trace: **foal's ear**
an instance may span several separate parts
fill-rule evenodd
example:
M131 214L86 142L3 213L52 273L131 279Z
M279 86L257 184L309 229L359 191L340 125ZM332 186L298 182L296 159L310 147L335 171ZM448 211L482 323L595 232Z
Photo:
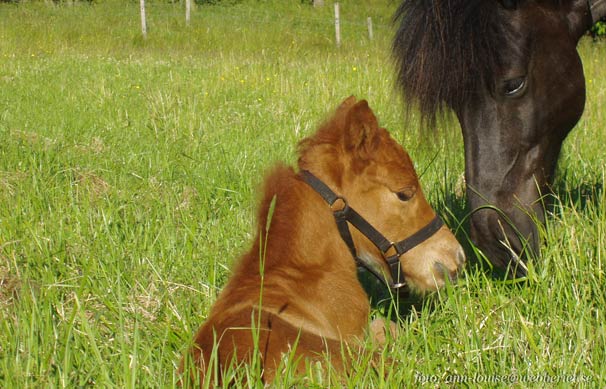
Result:
M337 108L337 112L345 112L351 108L356 102L356 97L353 95L351 95L342 102Z
M351 107L346 116L344 132L344 139L345 147L349 150L354 150L359 152L361 157L365 158L377 147L379 142L378 129L378 122L374 114L368 105L367 101L362 100Z

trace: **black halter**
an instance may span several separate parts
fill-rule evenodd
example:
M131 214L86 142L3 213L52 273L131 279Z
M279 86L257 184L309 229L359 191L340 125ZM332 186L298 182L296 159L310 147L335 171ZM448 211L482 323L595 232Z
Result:
M348 204L344 198L336 194L323 182L308 171L302 170L300 174L303 180L320 195L328 204L333 212L338 229L341 236L359 266L363 266L392 289L397 289L406 285L404 275L401 269L399 258L405 253L434 235L444 225L438 214L431 222L409 237L396 243L389 241L376 229L352 208ZM349 227L349 222L371 241L380 251L390 270L391 277L387 277L367 264L358 257Z

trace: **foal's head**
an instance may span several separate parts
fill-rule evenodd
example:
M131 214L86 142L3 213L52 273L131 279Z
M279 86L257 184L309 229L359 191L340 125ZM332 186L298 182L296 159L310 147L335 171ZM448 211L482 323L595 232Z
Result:
M397 242L413 235L431 222L435 218L435 213L425 198L409 155L390 135L387 130L378 126L377 120L365 100L357 102L354 97L350 97L341 104L334 115L319 130L315 135L302 141L300 145L299 169L310 171L330 187L334 192L347 200L348 204L390 241ZM407 283L414 289L421 291L436 289L444 284L447 278L453 280L465 261L463 250L451 232L446 227L442 227L432 236L399 257L400 265ZM350 228L358 256L368 265L387 275L391 274L380 250L355 228Z

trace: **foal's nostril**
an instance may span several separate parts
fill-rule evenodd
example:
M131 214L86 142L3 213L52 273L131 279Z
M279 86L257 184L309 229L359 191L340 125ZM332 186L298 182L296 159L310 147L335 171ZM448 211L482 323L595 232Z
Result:
M443 263L439 262L435 262L434 265L435 272L443 275L444 280L448 278L452 284L453 283L456 282L458 278L458 273L461 267L461 265L455 270L454 271L450 271Z
M437 274L441 274L444 279L449 278L450 278L450 272L446 266L443 263L439 262L434 262L434 269Z
M460 247L457 253L457 255L458 269L460 270L463 266L466 260L466 257L463 249Z

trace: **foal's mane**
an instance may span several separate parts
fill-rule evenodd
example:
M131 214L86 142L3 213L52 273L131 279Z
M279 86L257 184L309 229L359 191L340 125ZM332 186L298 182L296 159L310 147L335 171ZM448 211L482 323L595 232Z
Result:
M493 84L495 75L506 59L507 54L507 43L510 39L504 17L507 12L497 0L403 0L393 19L399 25L392 48L397 67L397 81L404 93L404 97L418 107L424 119L433 125L436 116L444 112L447 107L457 109L467 102L470 96L483 85ZM557 6L563 0L537 0L534 2ZM520 5L531 0L509 0L509 3Z

